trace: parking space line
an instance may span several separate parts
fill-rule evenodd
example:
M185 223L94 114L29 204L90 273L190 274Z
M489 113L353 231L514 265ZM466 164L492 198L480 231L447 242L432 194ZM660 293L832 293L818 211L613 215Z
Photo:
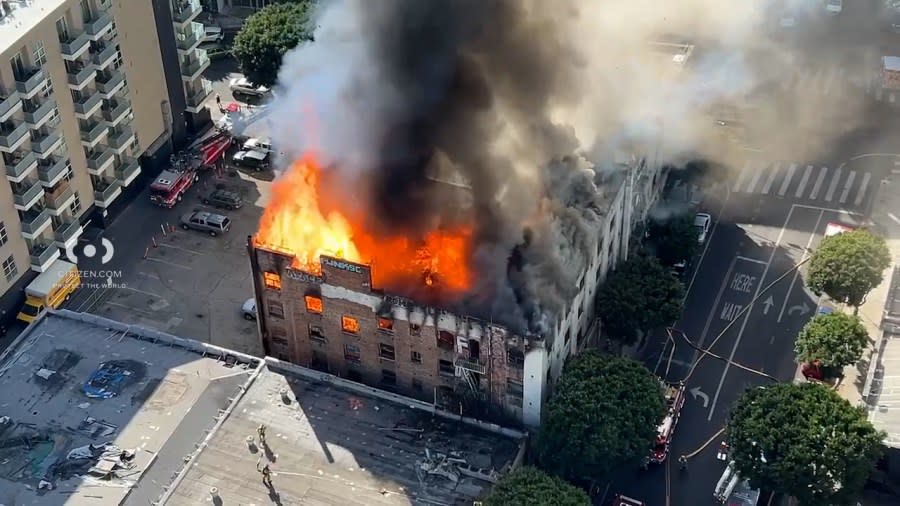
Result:
M820 172L815 182L810 195L809 194L809 199L813 200L817 198L820 190L829 170L827 167L822 167Z
M798 187L795 193L795 198L801 198L804 192L811 175L813 167L812 165L807 165Z
M153 312L127 305L110 301L108 301L104 304L111 306L120 308L128 310L128 311L140 313L146 316L154 316L155 314Z
M839 168L835 170L835 171L831 181L829 185L828 190L825 196L825 200L828 202L831 202L834 196L834 194L840 181L840 178L842 170L843 169Z
M706 336L709 331L712 322L725 291L731 279L731 275L738 259L736 256L731 262L719 289L710 311L702 332L699 337L697 345L698 349L702 349L705 342ZM695 351L691 362L696 363L700 351Z
M160 242L159 245L160 247L164 247L186 252L191 253L195 255L204 255L204 253L189 249L178 246L167 244Z
M848 178L845 183L844 188L841 194L839 200L839 204L845 204L848 197L853 183L856 175L856 171L851 171L848 176Z
M781 323L789 301L791 293L800 275L800 269L795 269L781 308L777 321L779 323ZM820 210L816 223L806 245L805 249L804 256L800 261L804 260L814 241L817 235L819 226L824 215L825 211Z
M187 270L191 270L191 267L186 266L157 259L148 257L146 260L171 266Z
M870 172L865 172L857 194L854 203L857 207L861 205L867 189L871 176Z
M782 182L781 186L779 190L778 195L783 197L786 193L792 179L798 167L797 163L791 163L788 169L788 172L785 178Z

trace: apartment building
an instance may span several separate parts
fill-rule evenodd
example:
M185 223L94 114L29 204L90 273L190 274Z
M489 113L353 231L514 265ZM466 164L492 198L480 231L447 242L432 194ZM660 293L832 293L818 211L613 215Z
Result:
M188 120L197 125L204 118L202 100L210 94L210 85L199 76L209 63L197 46L197 25L191 21L200 11L198 0L159 5L151 0L20 0L0 3L0 155L8 184L0 186L0 294L0 308L7 319L17 311L24 285L77 242L87 223L103 226L139 191L147 174L158 171L185 136ZM152 19L167 19L167 32L161 35Z

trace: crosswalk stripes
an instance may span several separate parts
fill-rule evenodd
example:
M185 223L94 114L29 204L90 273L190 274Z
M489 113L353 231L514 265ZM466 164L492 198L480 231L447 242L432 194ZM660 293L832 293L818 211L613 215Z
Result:
M833 169L828 167L789 162L759 163L749 159L733 185L733 192L765 195L782 199L789 195L796 199L817 201L834 205L846 205L861 206L870 192L871 173L843 166Z
M794 67L796 70L788 75L782 82L785 88L806 94L823 95L833 95L846 92L851 85L850 79L851 73L847 72L847 68L837 65L830 65L809 69L798 65Z

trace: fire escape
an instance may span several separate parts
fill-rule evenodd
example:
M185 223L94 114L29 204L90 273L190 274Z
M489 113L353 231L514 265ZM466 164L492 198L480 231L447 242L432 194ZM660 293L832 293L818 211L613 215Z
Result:
M454 364L456 369L456 374L464 391L462 393L466 396L478 400L485 400L485 395L481 387L483 378L487 371L486 360L482 356L480 348L480 343L478 340L468 339L463 346L462 342L458 345L457 356Z

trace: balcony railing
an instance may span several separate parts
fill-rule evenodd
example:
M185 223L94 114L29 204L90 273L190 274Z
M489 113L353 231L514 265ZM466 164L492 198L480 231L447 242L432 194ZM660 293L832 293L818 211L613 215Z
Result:
M86 124L82 123L80 126L80 130L81 140L92 146L96 144L101 138L107 132L108 128L106 124L101 122L91 122Z
M16 87L19 92L30 96L34 92L46 82L47 75L43 68L38 67L29 69L15 76L16 83Z
M21 226L23 234L32 235L36 234L51 220L51 215L47 209L43 209L41 210L33 210L22 213L21 220Z
M200 23L193 22L189 25L189 29L184 33L176 33L176 45L179 50L186 51L194 48L203 38L205 33L204 26Z
M123 84L125 77L123 73L118 71L111 71L109 72L103 72L98 75L96 81L96 87L99 92L107 96L115 92L117 87Z
M64 221L55 227L54 228L54 238L57 242L65 244L75 237L82 229L80 222L76 219L69 221Z
M80 87L96 75L97 68L91 63L74 65L67 70L68 78L68 82L70 85Z
M84 27L87 34L94 38L104 34L112 26L112 17L106 12L95 13L91 21L85 23Z
M207 80L203 79L201 86L187 97L187 107L195 109L201 107L212 92L212 84Z
M18 188L14 188L13 193L14 203L23 210L30 208L34 201L44 194L44 190L38 179L30 182L24 183L18 186Z
M109 65L112 61L117 51L116 44L108 43L103 46L100 50L92 55L91 60L98 68L102 69Z
M38 169L39 178L43 183L52 185L57 183L59 179L65 172L68 166L68 161L67 157L58 157L60 158L46 160L39 164Z
M10 93L0 97L0 120L4 121L8 119L10 115L14 113L17 108L21 106L21 98L18 92L14 90Z
M90 36L85 32L83 32L76 36L69 36L66 40L61 42L61 52L65 60L66 59L74 59L85 49L90 42Z
M184 1L177 1L173 9L173 19L175 23L182 24L194 18L200 13L201 9L200 0L186 0Z
M52 97L44 100L41 104L31 110L26 106L24 116L25 118L25 122L32 126L37 126L50 115L57 105L56 101Z
M116 149L120 149L128 146L134 137L134 133L130 127L127 126L116 129L112 129L108 134L108 145Z
M136 176L140 173L141 169L140 165L137 159L129 158L123 161L122 165L115 170L116 178L125 186L131 183Z
M103 172L111 166L114 156L113 152L107 149L100 151L94 152L91 156L87 158L87 163L89 171L93 174L97 175Z
M30 250L30 262L32 267L36 269L41 270L48 264L60 255L60 251L56 246L47 244L35 244Z
M486 370L486 364L479 360L473 360L469 358L464 357L456 358L455 365L457 367L480 374L485 374Z
M209 65L209 59L205 50L199 49L195 51L196 58L187 62L183 62L181 66L182 75L186 77L193 77Z
M75 113L85 116L90 116L100 107L103 98L100 94L96 92L86 96L83 96L74 103Z
M32 139L32 150L40 155L46 154L52 150L57 143L61 142L60 132L53 131L39 137Z
M0 147L4 147L10 149L14 149L24 136L28 134L29 128L25 123L20 123L11 129L0 129Z
M45 192L45 201L48 207L52 209L59 210L63 208L74 195L74 191L68 182L64 182L54 193Z
M107 101L102 112L103 119L112 126L118 124L131 108L131 103L127 99L121 98L116 98L118 99Z
M99 203L105 204L112 200L121 190L119 184L115 180L110 182L106 182L98 188L95 188L94 193L95 200Z
M33 152L28 152L22 155L20 151L16 158L6 164L6 168L7 176L14 179L18 179L26 175L37 166L37 159Z

